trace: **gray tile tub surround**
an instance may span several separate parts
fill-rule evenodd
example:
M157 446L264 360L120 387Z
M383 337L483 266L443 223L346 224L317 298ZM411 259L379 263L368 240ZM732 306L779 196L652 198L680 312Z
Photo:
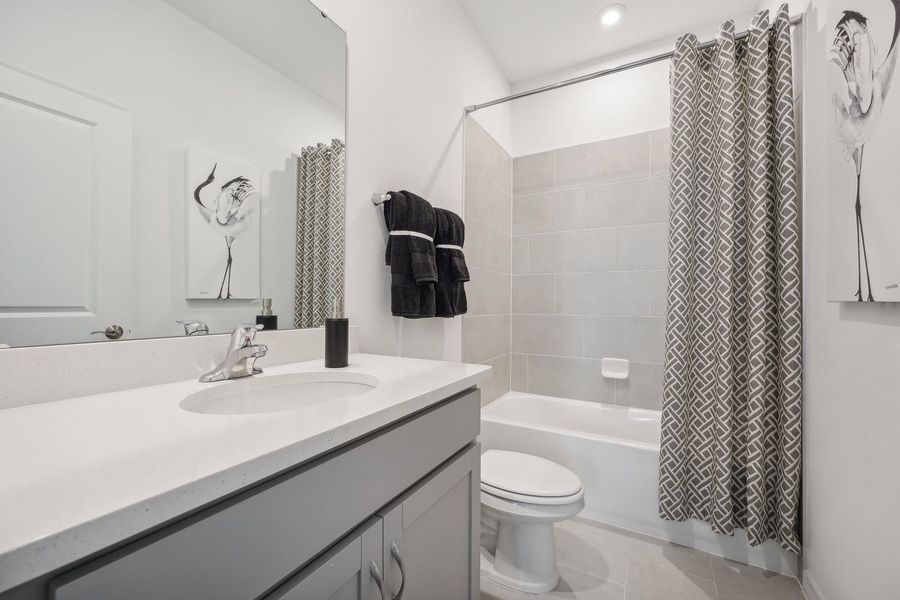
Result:
M667 128L627 136L578 145L514 158L512 192L517 195L593 185L618 181L639 179L667 174L669 157L669 131Z
M528 237L529 269L530 273L554 273L602 271L615 269L617 260L616 243L616 230L611 228L593 229L537 234Z
M640 408L660 410L662 397L663 365L631 362L629 379L625 380L613 380L602 377L601 360L585 358L525 354L513 352L510 361L511 390L515 391Z
M510 369L511 389L539 394L654 409L661 409L665 325L665 318L652 312L665 309L665 301L654 297L655 285L665 280L664 274L651 271L617 271L613 272L512 275L511 358ZM629 379L615 381L603 378L601 372L602 358L623 358L630 361Z
M467 225L465 251L471 279L466 287L468 299L468 314L463 316L462 339L462 357L465 362L487 364L493 367L490 380L482 386L482 403L488 403L509 391L510 371L510 308L511 264L512 158L473 118L467 118L465 128L465 157L464 220Z
M650 289L651 273L646 271L613 271L594 273L562 273L555 276L556 313L563 314L621 316L645 316L650 314ZM545 277L543 276L514 276L514 313L516 300L516 282L523 277ZM529 290L522 290L524 295Z
M474 166L492 181L508 196L512 194L512 184L513 162L512 158L502 147L474 118L468 117L465 123L465 162Z
M665 317L638 317L592 316L585 317L584 330L584 357L599 359L609 357L621 358L640 363L664 364Z
M655 223L666 223L668 219L668 175L662 175L639 179L589 186L515 195L512 216L512 234L517 235L650 224Z
M650 223L616 228L616 267L621 270L660 270L667 268L668 223Z
M585 225L585 204L586 194L584 188L574 188L555 191L547 191L533 194L515 195L512 219L512 231L517 235L584 229Z
M667 248L668 194L668 130L659 130L521 157L514 160L511 254L511 347L510 374L512 390L655 409L661 407ZM630 378L619 381L606 380L601 374L601 358L627 358L631 363Z
M585 188L585 227L610 227L651 223L663 223L668 221L668 187L669 183L667 174L639 179L612 183Z

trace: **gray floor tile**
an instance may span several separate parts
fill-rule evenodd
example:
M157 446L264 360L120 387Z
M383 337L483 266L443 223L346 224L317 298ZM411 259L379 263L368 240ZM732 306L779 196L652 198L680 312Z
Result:
M694 576L711 580L712 576L710 560L711 556L706 552L599 523L581 519L575 519L563 523L558 529L566 528L574 531L587 543L600 551L614 565L613 576L620 579L613 579L620 582L629 561L645 564L663 566ZM573 561L569 565L591 573L591 569ZM567 556L576 552L569 548L558 548L558 552ZM590 550L586 552L579 552L580 555L590 554Z
M804 600L798 581L793 578L718 557L712 557L711 562L713 576L720 598L730 600Z
M716 600L716 589L712 580L692 576L672 568L660 565L643 563L638 561L629 561L625 600Z
M648 537L637 536L631 540L629 547L629 566L636 563L666 567L689 575L711 580L712 574L709 554L699 550Z
M535 600L555 600L559 599L592 600L623 600L625 591L622 585L598 578L565 566L560 565L560 582L556 589L550 592L534 595Z
M704 552L587 520L573 519L556 525L556 542L561 581L555 591L536 595L522 594L496 585L482 578L482 600L580 599L591 600L804 600L796 579L714 556Z
M630 540L627 536L614 530L596 526L593 524L576 520L568 520L557 525L556 531L558 563L586 573L606 581L623 584L626 579L628 551Z

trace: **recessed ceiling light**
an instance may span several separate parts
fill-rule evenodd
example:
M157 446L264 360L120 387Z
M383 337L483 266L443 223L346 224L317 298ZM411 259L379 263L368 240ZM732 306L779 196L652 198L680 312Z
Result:
M619 23L623 18L627 9L625 5L618 3L603 8L598 15L599 22L604 26L611 27Z

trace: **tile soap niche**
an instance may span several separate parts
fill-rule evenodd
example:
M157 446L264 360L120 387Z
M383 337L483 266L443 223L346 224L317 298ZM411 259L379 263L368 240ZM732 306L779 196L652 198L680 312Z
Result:
M624 359L610 358L603 358L601 361L601 373L604 378L622 380L628 379L629 375L629 368L630 364L628 360Z

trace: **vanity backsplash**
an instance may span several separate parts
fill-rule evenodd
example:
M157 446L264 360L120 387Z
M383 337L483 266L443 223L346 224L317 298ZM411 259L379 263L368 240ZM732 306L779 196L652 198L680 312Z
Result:
M213 368L225 355L229 335L151 339L103 343L29 347L0 350L0 410L14 407L196 378ZM323 358L325 343L324 328L261 332L256 339L268 346L268 354L258 364L261 368ZM358 329L351 326L349 348L351 354L359 351Z

